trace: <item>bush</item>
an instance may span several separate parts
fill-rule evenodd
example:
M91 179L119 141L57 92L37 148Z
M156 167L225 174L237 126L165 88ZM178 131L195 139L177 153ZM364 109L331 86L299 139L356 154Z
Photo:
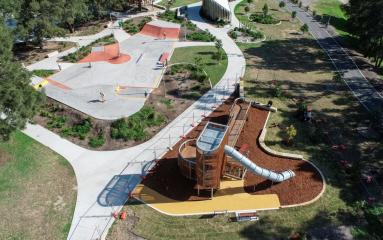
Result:
M255 14L251 14L249 18L250 20L251 21L252 21L264 24L275 24L279 23L279 20L274 18L270 15L258 14L260 13L253 13Z
M297 12L295 11L294 10L291 14L291 16L293 19L296 18Z
M181 25L182 21L182 20L177 18L177 12L175 11L169 10L167 11L166 11L162 13L160 13L157 15L159 19L167 21L176 23L180 23Z
M145 140L147 136L145 129L150 127L162 125L165 121L165 117L161 115L156 113L152 107L144 106L140 111L134 114L127 119L123 118L115 121L111 124L111 137L115 139L122 139L126 141L130 140L139 141Z
M185 25L187 29L191 31L195 31L197 28L197 26L193 23L191 21L187 21L185 24L184 21L181 25L185 27Z
M304 33L308 32L309 28L307 24L305 23L302 27L301 25L300 31L301 29L302 33Z
M186 37L189 40L194 41L211 42L215 41L216 38L213 35L206 31L198 31L200 32L195 32L187 34Z
M80 138L78 139L84 140L90 131L92 127L91 119L89 118L87 118L78 123L73 125L72 127L63 129L61 133L65 136L70 136Z
M249 6L247 6L244 8L245 12L249 12L250 10Z
M134 24L132 20L129 20L125 21L123 25L123 29L130 34L134 34L139 32L139 28Z
M92 148L97 148L103 146L105 143L105 139L103 133L101 133L96 137L91 137L88 143Z
M246 1L250 4L253 3L253 0L248 0Z
M286 141L288 144L292 143L293 139L296 137L297 133L297 132L296 128L292 125L291 125L287 127L286 126L285 133L286 137Z
M33 69L32 74L39 77L45 78L54 74L54 71L53 70L49 70L40 69L36 70L34 70Z
M67 120L67 118L63 116L54 116L56 115L51 116L45 115L52 118L48 121L47 126L49 129L53 129L53 128L57 129L61 129L65 124ZM43 116L43 114L41 114L39 115ZM47 113L45 114L50 114L48 113Z
M238 33L235 31L231 31L229 34L231 38L236 39L238 38Z
M284 8L285 6L285 2L281 1L279 4L280 9L281 8Z

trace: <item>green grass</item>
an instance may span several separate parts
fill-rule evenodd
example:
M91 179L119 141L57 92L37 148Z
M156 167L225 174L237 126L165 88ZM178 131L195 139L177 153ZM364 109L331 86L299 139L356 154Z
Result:
M213 46L205 46L199 47L190 47L176 48L171 58L171 64L176 63L190 63L194 64L194 59L198 57L202 58L202 64L203 68L206 72L212 83L214 85L221 79L225 72L227 68L227 57L225 53L220 63L213 57L218 50Z
M32 73L32 74L37 76L40 77L44 78L50 76L54 74L54 71L52 70L46 70L41 69L37 70L33 70Z
M172 3L171 8L174 8L183 6L191 4L198 2L200 1L198 0L175 0L173 4ZM166 0L164 0L158 3L158 4L162 6L164 6L165 6L165 8L168 1Z
M327 21L331 15L330 23L333 27L334 26L338 34L342 36L346 36L350 35L348 32L346 24L347 18L347 17L345 13L342 8L342 3L338 0L318 0L313 6L313 10L317 11L317 14L324 16L324 20L322 21Z
M71 167L65 159L20 132L15 132L9 141L0 144L0 239L66 239L69 230L66 226L70 225L72 219L76 198L76 181L74 173Z

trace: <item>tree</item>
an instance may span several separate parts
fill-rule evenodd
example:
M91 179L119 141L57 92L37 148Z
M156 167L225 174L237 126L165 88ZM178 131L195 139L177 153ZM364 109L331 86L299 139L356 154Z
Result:
M174 3L174 1L172 0L167 0L166 5L166 11L169 12L171 8Z
M11 51L13 42L13 38L9 31L5 26L4 21L0 20L0 30L2 34L0 34L1 47L0 48L0 105L0 140L5 140L9 139L10 134L17 129L21 129L25 127L27 120L32 118L36 114L43 102L44 98L43 94L34 90L30 83L31 74L18 63L13 60L12 52Z
M300 0L298 3L298 7L301 8L302 6L302 2Z
M244 9L247 14L250 10L249 6L245 6L245 8Z
M267 4L268 3L265 3L262 9L263 15L266 16L268 15L269 8Z
M285 6L285 2L284 1L280 1L279 6L280 8L284 8Z
M295 19L297 14L296 10L295 12L294 10L291 14L292 19Z
M383 10L383 0L368 1L358 0L350 0L348 5L345 8L346 12L348 16L348 25L353 34L355 34L359 39L359 45L366 56L372 58L377 68L383 64L383 35L382 31L383 27L383 20L382 16Z
M306 24L302 25L300 29L303 34L307 32L308 32L309 28L307 24L305 23Z
M27 0L23 0L21 7L21 13L17 19L18 24L17 29L18 37L22 39L27 42L32 42L42 47L43 39L48 38L65 35L63 29L58 26L61 21L62 12L65 7L64 1L62 0L53 1L45 0L35 0L31 1Z
M253 0L247 0L248 4L249 4L253 3Z
M76 24L82 21L87 18L88 14L89 14L87 5L86 4L85 0L65 0L65 8L63 9L62 18L62 23L72 34L75 30L75 24Z
M286 135L286 141L289 145L292 141L296 136L297 134L297 132L296 128L292 125L289 125L291 126L286 127L285 131Z
M216 56L217 56L218 63L220 64L220 62L222 58L222 46L223 48L222 40L218 39L216 39L215 46L217 50Z

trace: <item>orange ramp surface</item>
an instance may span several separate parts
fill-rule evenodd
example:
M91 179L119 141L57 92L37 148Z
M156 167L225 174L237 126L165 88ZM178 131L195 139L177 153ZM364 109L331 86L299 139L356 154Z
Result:
M180 27L176 25L174 27L173 25L165 24L160 21L154 21L156 22L147 23L140 32L140 34L141 34L162 39L179 39L180 29Z
M131 57L129 55L125 54L119 53L119 45L120 44L116 43L115 44L107 45L103 47L105 51L99 51L90 53L89 55L79 61L79 63L94 62L104 61L108 62L112 64L119 64L124 63L130 61Z

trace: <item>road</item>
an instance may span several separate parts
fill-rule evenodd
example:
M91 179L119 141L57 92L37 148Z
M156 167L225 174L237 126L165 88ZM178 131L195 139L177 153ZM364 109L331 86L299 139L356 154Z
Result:
M312 36L317 40L319 44L326 53L332 62L336 70L343 73L343 80L352 92L353 94L363 106L363 107L369 111L383 111L383 96L372 86L359 69L353 60L334 38L330 35L325 26L313 19L312 15L299 8L298 6L288 1L284 0L287 10L291 12L296 10L297 14L297 18L303 23L306 23Z

